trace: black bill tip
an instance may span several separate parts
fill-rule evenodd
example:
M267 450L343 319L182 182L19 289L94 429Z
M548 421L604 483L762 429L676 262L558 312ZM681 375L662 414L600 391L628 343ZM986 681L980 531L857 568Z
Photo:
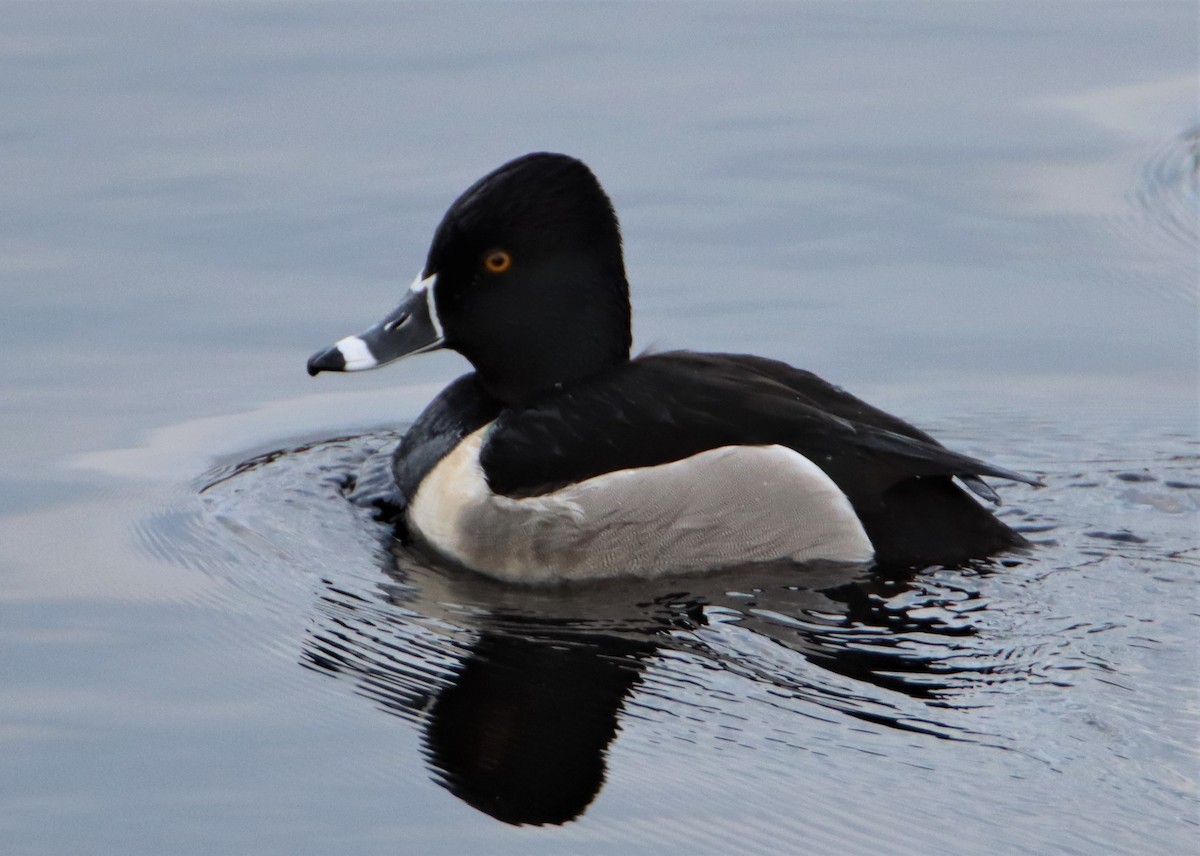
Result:
M313 377L322 371L334 371L338 372L345 371L346 365L345 358L341 350L336 345L318 352L309 358L307 365L308 374Z

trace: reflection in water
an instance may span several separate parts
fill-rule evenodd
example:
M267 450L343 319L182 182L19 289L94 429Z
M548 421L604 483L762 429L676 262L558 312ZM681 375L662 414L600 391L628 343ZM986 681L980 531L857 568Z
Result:
M640 675L639 655L654 648L625 640L557 640L551 635L540 637L487 633L479 638L450 686L441 692L431 707L425 738L430 763L453 794L496 818L511 823L562 823L580 815L600 790L605 772L604 755L617 730L618 712Z
M388 431L301 445L216 467L198 486L203 513L171 525L172 557L229 580L240 605L251 592L279 615L305 618L299 658L304 667L348 682L359 696L420 728L427 766L436 782L486 814L512 824L562 824L586 812L603 787L615 738L629 727L632 753L621 757L634 776L656 763L658 745L675 757L690 750L698 775L722 773L731 758L708 750L734 742L751 754L733 762L748 770L786 747L817 751L848 739L857 748L864 732L1025 750L1018 733L987 718L998 697L1029 685L1063 685L1071 671L1091 666L1072 642L1090 626L1037 608L1009 591L1005 610L989 610L990 597L1030 575L987 564L906 575L834 567L754 566L710 575L523 588L438 566L396 540L375 514L388 495L387 459L397 435ZM1009 523L1043 536L1056 532L1053 501L1064 496L1063 489L1002 511Z
M959 590L957 608L945 588L928 597L917 580L835 568L756 567L714 575L531 589L508 586L471 574L440 569L397 543L383 569L386 581L354 592L334 584L334 568L325 579L318 606L319 620L305 639L302 664L326 674L352 678L358 691L387 711L421 724L428 764L436 780L470 805L511 824L560 824L580 816L597 796L604 782L607 750L618 732L622 714L647 680L660 673L659 686L696 677L682 674L670 651L754 681L784 702L816 705L882 725L954 739L971 739L973 735L932 717L938 708L952 708L959 676L972 667L952 662L974 630L963 617L981 606L968 589ZM889 692L924 701L924 717L888 703Z

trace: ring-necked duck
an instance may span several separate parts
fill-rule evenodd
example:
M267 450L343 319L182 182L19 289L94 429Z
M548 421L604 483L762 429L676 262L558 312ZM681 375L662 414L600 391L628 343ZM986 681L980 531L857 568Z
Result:
M585 164L561 154L535 153L516 159L479 180L450 206L435 234L426 262L401 304L378 324L311 357L308 372L364 370L438 348L456 349L476 370L454 381L425 409L400 443L392 460L404 521L413 537L458 564L503 579L530 582L697 571L761 561L822 560L902 565L957 564L1027 543L959 487L996 501L981 475L1038 484L1034 479L948 450L927 434L805 371L763 357L681 351L631 357L630 307L617 218L608 197Z

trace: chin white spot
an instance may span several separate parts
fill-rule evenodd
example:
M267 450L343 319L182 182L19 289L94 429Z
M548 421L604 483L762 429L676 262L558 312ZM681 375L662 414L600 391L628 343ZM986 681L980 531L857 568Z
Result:
M342 355L345 365L345 370L350 371L366 370L377 366L379 362L371 352L366 342L357 336L348 336L338 341L335 346Z

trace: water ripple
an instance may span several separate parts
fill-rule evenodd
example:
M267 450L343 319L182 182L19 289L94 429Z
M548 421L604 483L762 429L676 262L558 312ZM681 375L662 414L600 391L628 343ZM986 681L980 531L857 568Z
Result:
M1198 299L1197 266L1200 261L1200 128L1194 128L1152 152L1142 163L1138 183L1129 198L1131 227L1129 232L1137 237L1162 260L1169 261L1168 274L1159 280L1159 291L1166 296L1184 300L1194 305Z
M720 777L728 764L750 771L788 751L880 754L917 765L937 743L973 745L1058 767L1079 753L1076 742L1046 744L1034 735L1063 729L1088 686L1129 687L1140 680L1128 664L1130 646L1158 652L1182 631L1159 615L1149 620L1127 590L1131 580L1169 589L1196 563L1196 547L1184 532L1200 507L1200 469L1191 441L1175 441L1174 452L1132 461L1099 449L1091 458L1061 455L1043 490L1009 488L1005 517L1042 541L1032 554L960 569L896 575L831 568L756 567L703 576L544 588L513 587L439 565L399 541L373 513L371 486L397 434L379 432L287 447L215 467L194 484L195 502L142 521L138 531L144 550L224 581L230 630L281 651L305 670L331 679L317 695L346 691L420 729L429 777L480 810L514 824L560 824L585 812L603 788L614 744L633 740L638 761L625 775L651 777L686 744L694 748L700 773Z

